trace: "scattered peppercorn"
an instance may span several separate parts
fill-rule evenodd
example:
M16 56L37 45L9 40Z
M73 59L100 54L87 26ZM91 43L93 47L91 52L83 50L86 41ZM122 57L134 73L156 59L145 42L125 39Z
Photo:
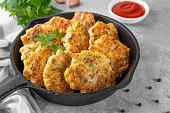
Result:
M154 102L159 103L159 100L158 99Z
M161 82L161 78L159 78L158 77L157 82Z
M147 88L149 88L151 91L152 87L153 86L151 86Z
M125 112L125 109L122 109L121 112Z
M124 90L127 92L128 92L131 90L129 89Z
M138 103L138 106L142 106L142 104L140 103Z

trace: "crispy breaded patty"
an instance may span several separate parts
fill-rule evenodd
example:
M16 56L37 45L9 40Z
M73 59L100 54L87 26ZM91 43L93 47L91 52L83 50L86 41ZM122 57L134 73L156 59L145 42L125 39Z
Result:
M21 40L24 46L26 44L32 44L30 43L37 42L33 39L40 35L50 33L55 33L57 29L58 28L49 25L39 24L38 24L33 27L27 30L26 29L26 34L22 36L21 35Z
M109 36L105 35L103 36L97 40L95 41L95 45L93 45L89 47L89 51L94 52L98 52L102 53L108 57L111 61L111 65L114 72L115 71L116 73L116 77L121 73L122 73L128 68L129 62L129 53L130 49L123 44L118 40L113 39L112 37L107 37Z
M115 84L114 79L114 73L116 72L113 72L111 67L110 64L110 59L109 59L104 55L98 52L92 53L94 52L85 51L81 51L81 53L74 53L72 56L72 61L70 67L65 70L64 76L66 81L70 86L72 89L76 90L80 90L81 93L84 93L99 90L111 85Z
M71 22L73 23L77 21L79 21L84 25L86 25L84 26L88 29L87 30L95 24L95 22L94 15L92 13L86 12L82 12L76 11L73 18L72 18Z
M51 57L49 59L44 70L43 76L44 84L46 88L46 89L51 90L56 92L67 93L72 93L74 92L70 87L65 81L64 74L65 69L70 65L71 59L71 54L68 52L63 52L62 50L58 50L56 54L56 55L49 56Z
M22 53L21 58L24 63L24 66L23 75L26 79L31 81L34 84L40 87L41 87L45 84L43 84L43 79L42 75L47 61L49 57L53 54L53 50L52 50L48 47L43 46L42 48L41 45L42 44L38 44L35 43L31 44L27 44L25 45L21 48L20 49L21 55Z
M89 45L89 39L88 32L86 28L83 24L80 23L80 21L75 22L72 26L71 26L67 29L65 37L61 40L63 44L66 49L67 50L68 50L74 53L80 52L82 50L87 50Z
M95 40L96 40L101 37L101 36L106 35L113 37L114 39L118 39L118 33L116 29L113 24L114 23L109 23L107 24L101 21L97 21L94 26L91 27L88 31L90 36L89 45L94 45Z
M70 26L71 26L71 21L62 17L56 16L54 16L54 17L50 19L50 20L45 23L45 25L50 25L56 27L63 36L65 36L67 28Z
M22 47L20 48L20 52L22 55L21 54L21 59L22 61L26 61L33 52L35 52L35 51L39 46L40 48L41 43L37 42L38 43L26 44Z

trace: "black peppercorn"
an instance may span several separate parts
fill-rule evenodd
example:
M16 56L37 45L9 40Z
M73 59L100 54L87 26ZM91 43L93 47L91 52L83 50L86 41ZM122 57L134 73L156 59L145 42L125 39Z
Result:
M122 109L121 112L125 112L125 109Z
M151 91L152 87L153 86L151 86L147 88L149 88Z
M157 82L161 82L161 78L159 78L158 77Z
M157 100L155 100L156 103L160 103L159 102L158 98Z
M131 90L129 89L124 90L127 92L128 92Z
M138 106L142 106L142 104L140 103L138 103Z

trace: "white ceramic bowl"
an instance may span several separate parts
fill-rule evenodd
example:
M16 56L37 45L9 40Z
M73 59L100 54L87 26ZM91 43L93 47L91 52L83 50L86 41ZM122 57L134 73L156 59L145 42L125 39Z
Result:
M112 16L112 18L122 23L131 24L137 23L143 20L148 14L150 9L149 8L148 4L145 2L141 0L113 0L109 3L108 8L108 9L110 13ZM137 3L143 6L145 10L145 14L143 16L136 18L127 18L121 17L117 15L112 12L112 7L119 2L123 2L121 1L132 1Z

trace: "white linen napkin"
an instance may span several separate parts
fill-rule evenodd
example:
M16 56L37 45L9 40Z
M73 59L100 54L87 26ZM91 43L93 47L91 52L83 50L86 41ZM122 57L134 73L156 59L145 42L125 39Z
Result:
M10 58L9 60L10 55L9 52L10 46L13 41L18 34L23 28L22 26L18 26L17 23L17 19L15 18L9 17L9 12L7 12L3 10L0 8L0 85L3 80L4 80L9 76L14 76L14 71L11 65ZM29 91L29 89L23 89L16 91L7 97L0 102L0 113L41 113L41 112L37 104L31 95ZM0 0L0 4L2 1L4 0Z

